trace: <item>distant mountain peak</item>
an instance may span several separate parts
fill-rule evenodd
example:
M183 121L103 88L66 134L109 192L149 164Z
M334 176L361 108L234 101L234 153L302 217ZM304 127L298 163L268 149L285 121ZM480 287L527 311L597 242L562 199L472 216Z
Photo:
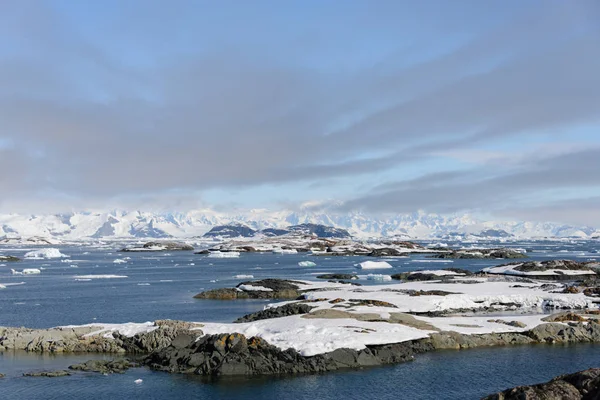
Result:
M490 238L500 239L515 238L538 238L551 237L600 238L600 230L589 227L543 222L513 221L481 221L469 214L441 215L422 212L376 217L359 212L345 213L303 210L295 211L256 209L229 214L207 209L173 213L158 213L143 211L112 210L108 212L88 211L43 215L28 215L8 214L0 215L0 237L41 237L74 240L90 238L148 238L197 237L212 231L214 237L224 237L219 227L227 226L231 230L230 235L240 236L253 235L260 230L272 236L284 231L344 237L351 235L356 238L381 237L397 237L419 239L439 239L455 237Z

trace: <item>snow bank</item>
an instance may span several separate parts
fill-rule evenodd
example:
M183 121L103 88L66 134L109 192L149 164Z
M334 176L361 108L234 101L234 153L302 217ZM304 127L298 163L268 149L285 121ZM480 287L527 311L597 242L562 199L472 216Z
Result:
M24 258L34 260L46 259L61 258L67 258L70 256L60 253L59 249L53 248L47 248L45 249L36 250L28 252L24 255Z
M260 286L245 285L241 285L237 288L243 291L266 291L268 292L273 291L272 289Z
M379 269L389 269L393 268L390 264L384 261L366 261L359 264L359 268L364 270Z
M274 254L280 254L287 255L296 254L299 252L295 249L273 249L272 252Z

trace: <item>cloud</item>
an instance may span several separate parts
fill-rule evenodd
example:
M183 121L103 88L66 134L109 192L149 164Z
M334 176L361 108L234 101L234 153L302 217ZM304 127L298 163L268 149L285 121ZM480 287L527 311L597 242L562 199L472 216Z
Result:
M567 190L600 189L600 147L545 157L537 157L527 160L516 166L512 166L507 170L494 173L477 168L469 170L427 174L415 179L389 183L375 187L372 193L350 200L343 205L343 210L360 209L371 212L410 212L417 209L447 213L471 210L491 212L498 211L505 215L511 215L510 209L516 209L514 216L523 216L522 210L539 207L549 214L556 209L544 194L548 191ZM557 215L552 220L564 220L564 215ZM568 202L560 203L564 210ZM527 204L532 198L535 205ZM600 219L593 222L600 225Z
M20 197L52 192L89 201L132 196L159 196L163 193L195 193L214 188L239 188L307 182L318 192L318 183L356 177L358 188L399 167L409 170L419 163L438 163L440 151L466 154L509 138L529 138L552 134L566 141L573 127L598 123L600 98L600 30L597 25L600 9L596 2L524 2L524 6L499 5L490 10L473 1L450 6L442 0L437 7L407 7L412 3L396 2L349 6L342 16L336 7L310 5L278 7L267 2L233 9L201 6L195 2L147 2L138 18L129 18L139 7L114 4L122 13L74 7L69 13L50 2L7 1L0 5L0 34L15 40L13 45L0 41L0 139L10 139L15 148L0 152L0 167L14 166L14 173L0 178L0 192L19 187ZM521 199L515 191L545 190L560 187L590 186L594 179L585 173L572 179L569 170L542 164L536 166L525 163L512 171L489 168L459 172L441 169L424 177L373 188L373 194L346 202L347 206L408 212L424 206L438 212L495 206ZM310 14L312 24L296 24L292 14Z

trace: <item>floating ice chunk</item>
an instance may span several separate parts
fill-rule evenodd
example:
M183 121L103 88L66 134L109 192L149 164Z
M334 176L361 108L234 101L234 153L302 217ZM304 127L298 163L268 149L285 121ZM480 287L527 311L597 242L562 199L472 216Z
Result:
M136 285L141 286L150 286L150 283L139 283Z
M128 278L128 276L120 275L116 275L106 274L104 275L77 275L74 277L76 280L89 279L111 279L124 278Z
M133 382L136 384L140 384L144 381L142 379L138 379Z
M62 258L66 258L70 257L61 253L59 249L53 248L42 249L28 252L24 256L24 258L31 259L43 259Z
M362 270L373 269L389 269L393 268L390 264L384 261L366 261L359 264L359 268L364 269Z
M219 252L212 252L207 255L207 257L212 258L236 258L240 256L240 252L223 252L217 251Z
M240 274L242 275L236 275L232 278L239 279L252 279L255 277L252 275L246 275Z
M124 264L128 262L124 259L116 259L112 262L115 264Z
M20 271L16 271L18 270L11 269L12 274L15 275L29 275L40 274L41 272L41 270L36 268L27 268Z
M317 265L317 264L311 261L302 261L298 262L298 265L302 267L313 267Z

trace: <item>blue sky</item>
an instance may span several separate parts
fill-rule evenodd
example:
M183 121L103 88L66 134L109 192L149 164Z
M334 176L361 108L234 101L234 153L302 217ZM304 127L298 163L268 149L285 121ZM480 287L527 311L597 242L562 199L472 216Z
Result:
M294 208L311 201L334 211L358 210L370 213L402 213L420 210L443 213L472 212L503 218L546 220L600 225L600 133L600 24L600 5L595 1L386 1L110 1L96 2L7 0L0 4L0 169L1 212L35 212L106 207L182 209L209 205L219 208Z

